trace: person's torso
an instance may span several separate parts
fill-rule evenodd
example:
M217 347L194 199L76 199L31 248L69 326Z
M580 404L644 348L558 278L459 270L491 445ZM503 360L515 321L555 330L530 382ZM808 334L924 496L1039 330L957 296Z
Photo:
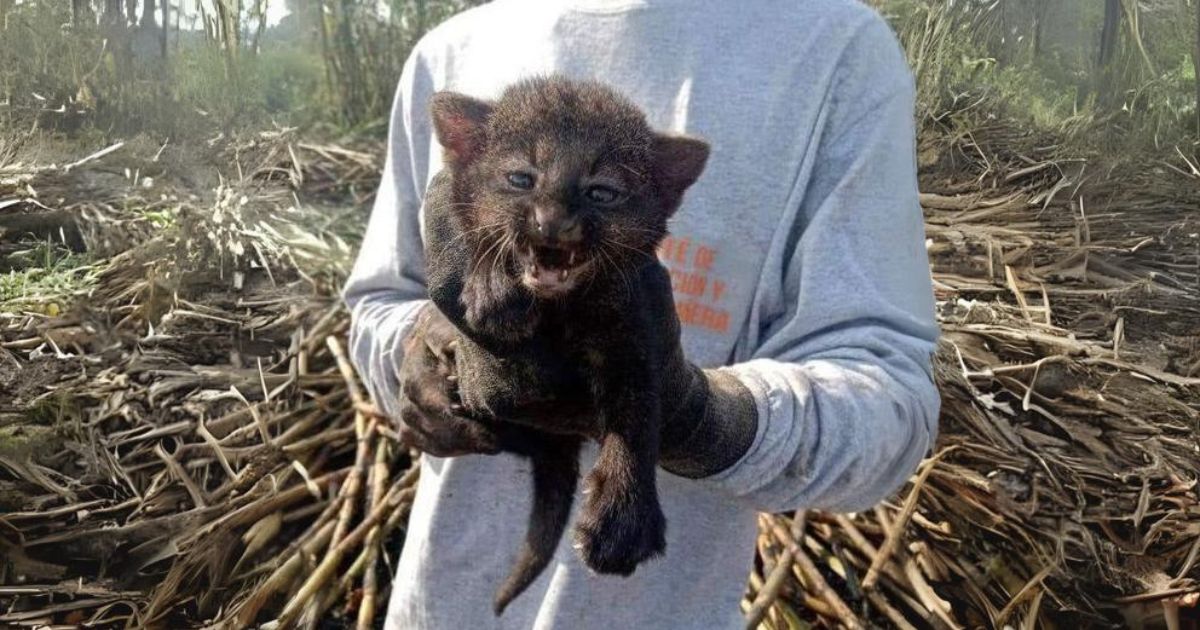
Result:
M785 311L770 283L781 283L782 262L766 263L768 251L796 240L804 219L797 217L838 57L868 11L849 0L696 0L604 1L499 0L449 21L419 45L434 87L491 99L519 77L555 73L610 83L645 111L653 128L703 137L713 148L705 173L687 193L659 254L671 274L686 355L700 366L717 366L749 358L765 323ZM548 570L498 619L491 614L490 597L509 569L525 532L531 490L529 463L513 456L442 458L426 457L389 614L389 626L402 629L497 628L509 629L734 628L742 625L739 603L754 555L755 515L752 509L700 482L660 472L657 481L668 525L666 553L625 578L591 574L577 558L566 536ZM440 155L432 140L424 164L435 174ZM596 450L589 446L581 463L584 472L592 466Z

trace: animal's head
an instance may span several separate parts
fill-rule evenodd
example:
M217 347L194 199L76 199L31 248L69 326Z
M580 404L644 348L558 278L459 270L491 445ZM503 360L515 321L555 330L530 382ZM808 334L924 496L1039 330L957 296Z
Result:
M594 274L620 274L647 261L667 232L667 221L679 206L685 190L699 178L709 155L708 144L698 139L654 132L638 109L614 91L599 84L554 78L523 81L507 89L497 101L484 101L453 92L438 92L431 103L435 132L455 181L457 210L468 214L471 234L482 265L503 264L538 297L549 298L564 296Z

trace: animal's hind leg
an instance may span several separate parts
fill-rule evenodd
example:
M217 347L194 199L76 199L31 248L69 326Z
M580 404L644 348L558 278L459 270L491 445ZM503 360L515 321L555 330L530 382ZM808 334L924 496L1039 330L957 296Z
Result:
M665 548L666 522L657 496L656 479L659 422L657 398L643 396L634 386L627 386L610 406L596 464L584 482L586 496L576 523L575 538L583 562L595 572L629 576L639 564L662 553Z
M548 565L564 533L570 514L579 473L579 454L581 441L579 437L542 434L526 431L520 441L524 442L518 450L530 458L532 466L533 498L526 537L514 567L497 592L494 601L494 611L499 616L511 601L523 592Z

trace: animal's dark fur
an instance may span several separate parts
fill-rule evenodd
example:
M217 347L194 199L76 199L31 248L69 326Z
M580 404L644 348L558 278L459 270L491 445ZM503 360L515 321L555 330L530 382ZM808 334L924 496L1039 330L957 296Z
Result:
M668 275L655 256L655 249L667 232L667 221L704 167L709 148L700 140L654 133L639 110L612 90L598 84L546 78L516 84L493 103L445 92L434 96L431 109L438 138L446 152L446 166L427 192L425 221L429 287L432 300L461 331L460 348L456 355L461 400L468 411L497 430L502 449L529 457L533 465L534 499L527 538L514 569L496 595L497 615L543 571L566 527L577 479L581 429L600 442L600 456L585 482L585 500L574 534L583 561L597 572L630 575L639 563L664 551L665 522L654 485L664 396L657 375L687 368L676 342L679 332ZM530 418L561 417L560 426L530 428Z

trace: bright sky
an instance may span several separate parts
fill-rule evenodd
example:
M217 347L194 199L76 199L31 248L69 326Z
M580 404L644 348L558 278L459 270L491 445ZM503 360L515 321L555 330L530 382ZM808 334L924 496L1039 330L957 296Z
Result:
M268 25L276 25L282 18L289 14L284 2L277 0L273 2L268 0Z

